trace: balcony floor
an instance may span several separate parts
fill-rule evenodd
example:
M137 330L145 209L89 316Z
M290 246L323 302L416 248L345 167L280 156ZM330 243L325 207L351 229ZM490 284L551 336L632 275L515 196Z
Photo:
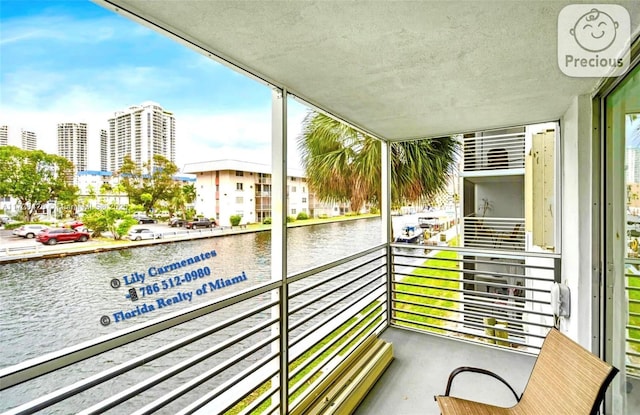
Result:
M390 365L356 410L355 415L386 415L390 414L413 415L436 415L440 413L433 396L444 392L449 374L455 368L461 366L475 366L492 370L509 382L519 394L523 391L535 362L535 356L500 349L396 328L387 328L380 337L393 344L394 359ZM515 399L505 386L489 377L471 373L467 373L457 376L452 389L452 395L504 406L513 406Z

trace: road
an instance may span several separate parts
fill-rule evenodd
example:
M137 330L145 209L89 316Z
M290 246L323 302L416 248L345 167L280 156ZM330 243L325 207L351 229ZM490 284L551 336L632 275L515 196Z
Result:
M49 248L38 242L34 239L29 239L22 237L12 235L12 230L0 229L0 250L9 248L28 247L32 246L34 247L39 246L45 248ZM155 232L170 232L179 228L172 228L165 224L145 224L143 225L136 225L132 228L148 228ZM81 244L89 247L100 243L91 239L88 241Z

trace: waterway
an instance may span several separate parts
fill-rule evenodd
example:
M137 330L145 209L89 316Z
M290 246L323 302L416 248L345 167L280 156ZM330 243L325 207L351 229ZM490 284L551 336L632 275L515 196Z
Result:
M0 266L0 367L6 367L31 358L126 328L270 280L271 249L269 232L259 232L147 246L121 251L114 251L4 265ZM288 233L288 259L289 273L298 272L360 251L381 242L381 222L379 218L367 219L291 228ZM42 377L28 387L0 393L0 411L49 391L56 385L56 375ZM196 256L202 260L184 269L196 272L192 281L180 270L173 270L162 275L152 275L164 266ZM241 275L246 276L246 280L199 296L195 294L198 287L218 279L231 279ZM144 347L151 349L162 346L180 334L181 328L149 338ZM106 368L127 357L126 347L100 363ZM137 287L138 302L126 297L129 287ZM58 375L80 380L85 375L81 373L62 372ZM70 413L63 402L58 408L46 413ZM235 333L222 333L209 342L222 341ZM231 316L239 310L229 309L215 317ZM158 283L158 291L154 291L142 288L153 282ZM169 304L158 299L177 298L182 300L178 303ZM141 313L142 304L153 306L153 310ZM172 361L159 362L158 366L169 367ZM113 280L120 281L121 287L113 288ZM105 325L104 316L109 316L110 324ZM94 397L87 397L87 402L96 402ZM137 277L143 274L145 278L144 283ZM189 292L193 295L188 299L183 295ZM201 254L215 252L207 258ZM177 275L176 284L170 284ZM111 385L119 390L121 385ZM242 327L234 327L236 333Z

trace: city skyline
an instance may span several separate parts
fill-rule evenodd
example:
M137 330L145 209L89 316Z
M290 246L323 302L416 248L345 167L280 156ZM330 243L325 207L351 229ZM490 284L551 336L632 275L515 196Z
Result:
M150 100L175 114L176 121L176 164L181 169L188 163L226 158L265 162L265 151L270 151L271 135L271 89L183 46L168 38L88 1L42 1L30 2L2 0L0 46L3 62L0 68L0 125L34 132L37 138L37 148L56 154L58 123L87 124L90 169L101 169L100 143L102 130L108 130L108 121L117 112ZM293 141L300 131L300 123L307 109L290 99L289 139ZM290 145L289 159L293 167L299 167L296 146Z

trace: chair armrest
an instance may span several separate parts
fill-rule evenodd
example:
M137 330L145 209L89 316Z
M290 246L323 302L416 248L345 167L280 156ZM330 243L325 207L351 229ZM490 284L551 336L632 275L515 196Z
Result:
M471 372L478 373L490 376L498 380L508 387L518 402L520 401L521 396L518 395L508 382L498 375L490 371L484 369L473 367L468 367L459 367L453 370L450 375L448 379L444 396L449 396L452 384L454 377L463 372Z

